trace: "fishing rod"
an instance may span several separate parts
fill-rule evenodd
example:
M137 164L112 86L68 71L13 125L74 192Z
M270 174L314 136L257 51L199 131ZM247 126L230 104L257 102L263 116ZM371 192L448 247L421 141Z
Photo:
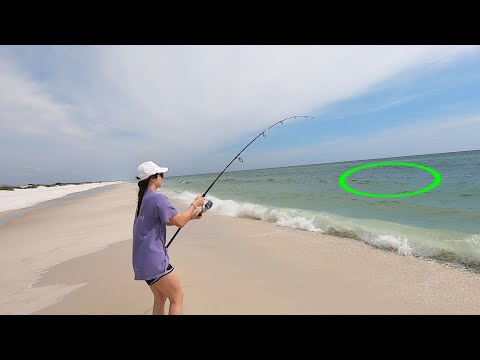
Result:
M225 168L217 177L201 197L205 197L208 192L213 186L216 182L227 169L237 158L241 163L244 160L240 158L240 154L246 149L258 138L263 135L264 138L266 138L265 132L269 130L275 126L279 124L283 124L283 122L293 118L308 118L315 119L311 116L292 116L281 120L272 125L263 131L259 134L238 153ZM211 208L212 202L209 200L205 205L206 209L202 209L198 215L206 211ZM166 246L168 248L179 232L182 228L178 228L173 237Z

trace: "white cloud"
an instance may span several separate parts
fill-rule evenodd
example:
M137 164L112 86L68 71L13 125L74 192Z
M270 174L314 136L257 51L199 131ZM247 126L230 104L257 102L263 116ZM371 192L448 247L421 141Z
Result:
M431 60L430 65L444 65L455 60L459 56L479 51L480 45L470 45L468 46L453 46L449 47L443 52Z
M28 74L24 73L13 63L4 58L0 58L0 129L3 132L20 132L33 135L64 134L74 136L86 136L87 134L69 120L69 107L54 100L51 95L42 84L36 83L29 78Z
M213 136L226 142L239 134L260 129L279 119L292 115L308 115L325 105L364 93L373 86L403 71L438 58L447 52L451 58L463 54L462 48L441 46L201 46L115 47L101 47L100 65L108 86L118 88L126 102L116 103L123 114L114 117L116 123L126 127L134 125L139 130L149 126L159 130L181 132L181 136L175 136L172 145L187 146L197 139L199 134L207 130Z
M329 121L338 121L345 118L355 116L369 114L384 111L419 99L434 91L429 91L427 92L417 93L412 95L404 96L388 101L385 103L371 107L366 108L361 110L357 110L349 111L349 109L342 113L342 112L335 116L330 118Z

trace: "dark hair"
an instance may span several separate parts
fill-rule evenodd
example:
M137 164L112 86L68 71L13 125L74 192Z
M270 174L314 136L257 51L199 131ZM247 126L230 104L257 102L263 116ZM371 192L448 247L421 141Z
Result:
M148 178L138 182L139 189L138 196L137 210L136 211L135 219L138 217L143 198L146 191L148 187L150 179L156 179L158 176L158 174L155 174L148 177Z

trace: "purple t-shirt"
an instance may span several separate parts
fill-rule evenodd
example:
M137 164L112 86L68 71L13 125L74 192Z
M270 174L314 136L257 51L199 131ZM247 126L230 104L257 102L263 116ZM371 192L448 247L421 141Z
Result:
M166 246L166 223L174 216L179 213L172 205L166 196L161 193L148 189L144 195L138 216L134 223L133 230L133 267L135 275L135 280L147 280L155 278L161 275L165 272L169 262L168 252Z

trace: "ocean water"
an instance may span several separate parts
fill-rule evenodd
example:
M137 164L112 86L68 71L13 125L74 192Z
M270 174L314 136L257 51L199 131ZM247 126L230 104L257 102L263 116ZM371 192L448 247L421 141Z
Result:
M205 197L213 201L213 207L209 211L231 216L256 219L300 230L324 233L350 238L405 255L415 255L443 261L475 271L480 271L480 150L471 151L322 164L318 164L228 172L224 173ZM379 198L362 196L350 193L339 186L338 179L346 171L359 166L378 162L406 162L430 167L440 173L442 180L437 187L427 192L411 196L395 198ZM402 166L383 166L361 170L351 175L346 181L350 187L366 193L388 194L413 192L429 186L435 180L431 173L418 168ZM162 189L166 195L191 201L195 196L204 192L218 175L222 168L218 173L186 176L166 177Z

